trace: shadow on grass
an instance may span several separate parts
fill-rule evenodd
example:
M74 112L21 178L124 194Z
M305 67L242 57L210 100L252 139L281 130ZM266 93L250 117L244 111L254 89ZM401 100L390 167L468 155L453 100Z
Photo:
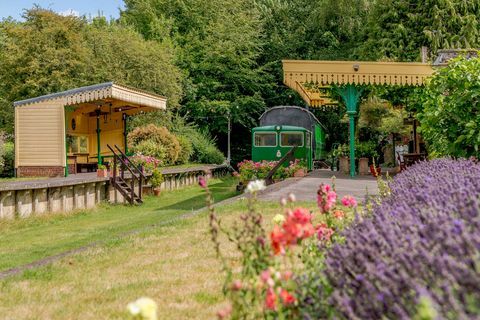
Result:
M202 192L201 194L189 198L182 201L178 201L170 205L158 207L156 210L158 211L163 210L194 210L199 209L206 206L206 193ZM229 198L238 194L238 193L232 185L232 180L223 180L217 183L216 183L209 187L213 195L215 202L217 202Z

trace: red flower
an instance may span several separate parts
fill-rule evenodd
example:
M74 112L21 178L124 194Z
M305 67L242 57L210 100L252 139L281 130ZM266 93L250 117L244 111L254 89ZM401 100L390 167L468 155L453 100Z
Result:
M277 225L275 225L273 230L270 235L270 237L272 245L275 255L286 253L285 252L284 246L285 242L284 234L282 231Z
M283 304L287 306L293 304L296 300L294 296L290 294L287 290L283 289L281 289L280 296L283 302Z
M293 212L292 214L296 222L303 224L305 224L311 221L311 217L310 211L304 208L296 208Z
M270 310L276 310L277 295L275 293L272 287L266 290L268 291L267 292L265 302L265 307Z

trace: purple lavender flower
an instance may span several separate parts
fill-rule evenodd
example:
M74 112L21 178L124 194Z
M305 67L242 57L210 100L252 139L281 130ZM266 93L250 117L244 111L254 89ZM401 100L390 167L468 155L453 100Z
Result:
M317 276L326 278L333 292L327 294L321 290L314 291L318 295L309 297L319 302L326 299L334 310L336 317L350 319L410 319L415 313L421 297L428 296L441 319L478 319L480 315L480 164L470 160L439 159L418 164L397 175L391 185L391 195L374 208L372 217L360 220L343 232L345 242L333 246L327 253L324 270L319 270ZM305 313L312 318L325 317L324 311L307 307ZM304 280L306 286L310 280L307 276Z

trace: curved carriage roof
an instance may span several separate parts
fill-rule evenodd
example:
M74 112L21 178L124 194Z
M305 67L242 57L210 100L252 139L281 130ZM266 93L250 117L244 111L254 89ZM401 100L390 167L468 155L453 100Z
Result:
M318 124L325 130L326 130L325 126L318 120L314 114L307 109L297 106L275 106L265 111L259 118L261 126L274 125L288 125L299 126L310 129L314 124ZM293 118L291 117L296 114L297 115L302 115L310 121L310 123L307 127L305 124L301 125L298 123L293 123L296 121L300 121L302 120ZM268 117L272 112L273 116Z

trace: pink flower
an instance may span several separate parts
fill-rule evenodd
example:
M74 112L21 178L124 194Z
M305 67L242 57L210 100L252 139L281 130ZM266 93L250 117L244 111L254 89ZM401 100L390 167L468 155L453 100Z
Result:
M317 237L320 241L329 241L334 232L334 230L328 227L325 223L321 223L316 227Z
M232 290L237 291L241 290L242 288L242 282L239 280L235 280L232 284Z
M206 188L207 185L205 177L201 176L198 178L198 182L200 186L200 187L205 188Z
M352 208L357 206L357 202L355 198L349 195L345 196L344 196L341 201L344 206Z
M232 309L231 305L229 305L224 308L218 311L217 314L218 319L222 320L223 319L224 319L231 315Z
M270 272L267 268L266 270L262 271L260 275L260 279L265 283L271 278Z

